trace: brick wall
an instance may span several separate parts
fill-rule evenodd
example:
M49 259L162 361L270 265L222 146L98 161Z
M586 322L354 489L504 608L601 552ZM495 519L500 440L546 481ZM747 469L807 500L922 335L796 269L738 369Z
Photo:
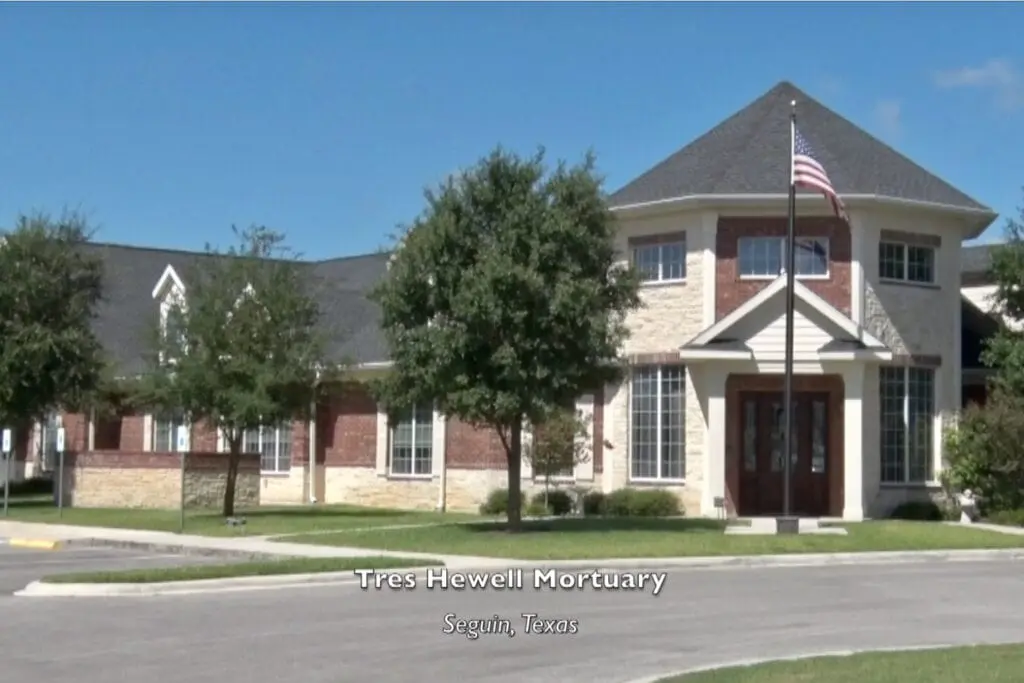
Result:
M741 280L738 273L737 253L739 237L784 237L787 232L787 219L783 217L721 217L718 222L716 250L717 255L716 276L716 320L724 317L769 284L772 279ZM827 217L797 218L795 233L798 237L827 237L829 242L830 276L823 280L805 279L800 282L845 314L850 315L851 304L850 267L852 246L849 226L835 218Z

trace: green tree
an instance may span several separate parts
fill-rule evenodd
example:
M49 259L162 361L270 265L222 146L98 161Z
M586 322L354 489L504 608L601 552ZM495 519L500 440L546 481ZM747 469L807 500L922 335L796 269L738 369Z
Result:
M618 352L627 332L623 321L627 312L639 306L636 274L621 262L614 249L615 221L606 203L591 155L574 168L561 163L549 173L541 153L526 159L499 149L456 178L426 194L426 211L405 229L392 256L389 273L373 294L382 307L382 326L390 347L394 369L377 386L378 396L391 411L431 401L442 414L496 430L506 454L509 486L508 529L519 530L523 425L541 423L554 407L570 404L583 393L621 376Z
M207 247L208 255L184 274L186 293L156 329L152 369L140 386L141 401L157 409L182 412L190 423L202 422L222 431L229 454L223 511L225 517L234 515L236 480L245 431L308 417L316 396L318 373L328 370L324 355L325 338L309 272L285 245L283 235L259 226L242 231L234 230L239 243L223 252Z
M524 459L531 464L531 475L544 479L544 505L548 505L547 495L553 479L563 476L571 476L575 466L589 462L591 456L590 433L591 421L574 408L560 408L552 411L542 423L534 426L531 442L524 448Z
M1018 219L1009 218L1005 230L1005 243L993 249L991 271L996 288L993 298L996 310L1008 321L1024 321L1024 206L1020 206ZM1024 331L1012 324L1002 326L998 333L990 340L982 357L984 363L995 370L991 383L997 388L1013 396L1024 397Z
M102 349L91 328L95 310L102 297L103 263L82 248L91 235L85 220L77 214L66 214L57 220L44 215L20 216L13 229L0 233L0 421L7 426L38 420L52 410L83 402L95 392L104 370Z

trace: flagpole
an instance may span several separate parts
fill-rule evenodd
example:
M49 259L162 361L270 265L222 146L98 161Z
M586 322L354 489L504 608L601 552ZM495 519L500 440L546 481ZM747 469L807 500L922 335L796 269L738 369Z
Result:
M794 344L795 230L796 190L794 173L796 104L795 99L791 104L790 130L791 134L790 159L790 177L788 203L788 224L786 246L785 345L784 388L784 415L785 425L783 459L784 463L783 496L783 518L791 518L791 480L793 437L793 402ZM797 531L790 520L779 527L781 532L784 525L790 533Z

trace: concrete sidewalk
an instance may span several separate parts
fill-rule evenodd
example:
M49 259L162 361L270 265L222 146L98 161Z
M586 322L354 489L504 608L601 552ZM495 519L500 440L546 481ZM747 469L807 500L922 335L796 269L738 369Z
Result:
M157 531L35 523L2 520L0 524L0 539L5 539L8 545L41 549L58 549L63 546L86 546L119 547L140 550L189 554L218 555L235 559L326 558L359 557L381 555L419 559L438 559L451 568L507 566L518 562L497 558L489 558L326 546L271 541L267 536L212 537Z

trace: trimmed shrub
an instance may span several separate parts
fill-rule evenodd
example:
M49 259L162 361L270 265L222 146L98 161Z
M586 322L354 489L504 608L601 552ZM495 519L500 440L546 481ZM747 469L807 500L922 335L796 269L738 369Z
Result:
M582 503L583 511L584 516L600 516L605 514L606 494L600 491L591 491L584 495Z
M1024 527L1024 509L1015 509L1013 510L1007 510L996 512L986 518L986 521L995 524L1010 526Z
M547 502L546 506L547 514L555 516L564 516L570 514L573 508L573 499L567 491L555 489L547 491ZM540 491L534 495L531 501L531 507L535 505L545 508L545 491Z
M944 521L948 516L939 505L932 501L908 501L896 506L889 514L890 519L913 521Z
M509 492L507 488L499 488L491 491L485 503L480 506L480 514L485 515L507 515L508 511L509 496ZM520 492L520 509L525 511L526 505L526 500L525 495Z
M615 491L608 495L604 502L604 514L620 517L668 517L679 516L682 512L680 502L677 496L669 491L658 489L644 489L624 488Z
M525 516L534 517L547 517L550 513L549 509L544 505L542 501L534 499L528 506L525 511Z

